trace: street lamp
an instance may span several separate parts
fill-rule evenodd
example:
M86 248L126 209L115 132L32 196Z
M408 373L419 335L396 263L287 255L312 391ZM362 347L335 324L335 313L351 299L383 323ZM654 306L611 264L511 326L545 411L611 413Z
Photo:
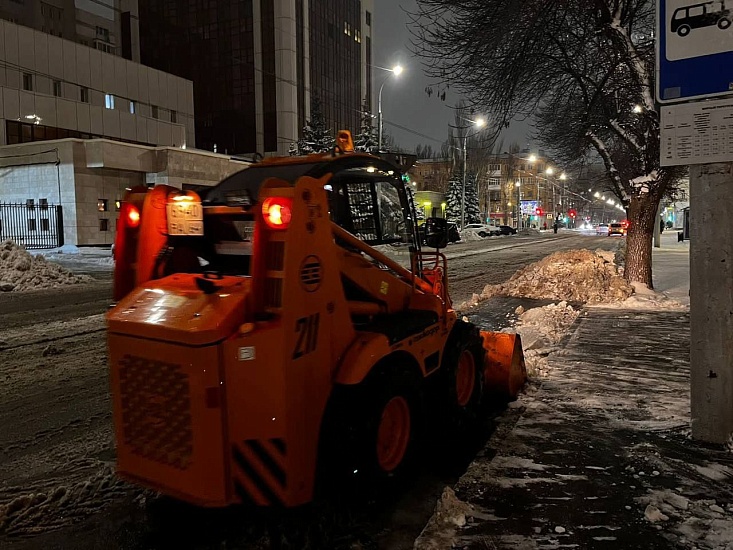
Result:
M382 69L387 71L392 74L388 74L381 85L378 96L378 150L382 151L383 133L383 125L382 102L382 92L385 85L391 76L398 77L404 70L402 66L397 65L391 69Z
M467 164L467 148L468 132L464 135L463 154L463 167L462 188L461 211L461 229L465 228L465 204L466 186ZM474 121L470 121L474 124L474 126L480 129L486 125L486 119L480 118Z

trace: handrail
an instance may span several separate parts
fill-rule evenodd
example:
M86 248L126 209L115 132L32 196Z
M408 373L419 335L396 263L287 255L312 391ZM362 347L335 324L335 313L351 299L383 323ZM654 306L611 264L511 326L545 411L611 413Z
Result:
M350 246L356 249L384 265L393 271L404 280L417 287L422 291L428 294L433 294L433 289L427 282L418 277L412 272L399 264L387 256L379 252L333 222L331 222L333 233L335 237L344 241Z

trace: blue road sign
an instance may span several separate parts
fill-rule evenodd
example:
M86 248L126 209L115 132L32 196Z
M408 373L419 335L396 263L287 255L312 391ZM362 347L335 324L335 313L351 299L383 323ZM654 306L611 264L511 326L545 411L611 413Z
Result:
M733 94L733 0L657 0L657 100L661 103L671 103Z

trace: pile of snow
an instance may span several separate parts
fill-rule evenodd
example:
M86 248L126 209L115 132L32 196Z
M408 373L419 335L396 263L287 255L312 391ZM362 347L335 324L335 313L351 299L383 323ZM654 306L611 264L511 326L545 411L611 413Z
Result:
M617 302L613 304L602 304L600 307L641 310L670 310L674 311L681 310L686 310L689 308L678 301L668 297L661 293L656 292L643 283L633 282L631 284L634 290L634 294L622 302Z
M469 518L483 515L474 510L472 506L458 499L453 489L446 487L437 503L435 511L429 522L413 545L414 550L442 550L446 548L452 548L457 530L465 526Z
M460 233L461 242L471 242L482 241L485 239L479 235L475 230L466 230Z
M681 538L680 542L692 547L703 549L728 549L733 547L733 505L724 503L718 503L712 499L703 499L699 500L689 499L670 489L650 490L648 494L638 499L642 505L647 504L644 513L644 519L649 523L662 525L673 532Z
M587 250L571 250L553 254L519 271L503 284L486 286L480 295L474 295L470 302L460 305L459 309L473 306L493 296L500 295L536 299L562 300L581 303L598 303L621 302L633 294L633 287L619 275L611 253L604 254Z
M91 282L92 278L85 275L76 275L61 266L48 261L42 256L33 256L27 251L9 240L0 243L0 292L36 290L37 289L49 289Z
M568 335L580 312L563 300L562 302L524 311L521 305L516 312L519 316L515 329L509 329L521 335L527 369L530 377L541 377L547 374L549 367L547 358L550 354L559 350L559 345L563 338Z

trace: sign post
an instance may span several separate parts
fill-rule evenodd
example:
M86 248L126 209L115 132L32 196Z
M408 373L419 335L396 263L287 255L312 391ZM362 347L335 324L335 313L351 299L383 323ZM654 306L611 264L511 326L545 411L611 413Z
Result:
M729 222L729 205L733 205L733 30L733 0L657 0L657 100L661 105L661 166L690 165L691 241L690 245L691 389L691 423L693 438L713 443L727 443L733 435L733 279L733 229Z

